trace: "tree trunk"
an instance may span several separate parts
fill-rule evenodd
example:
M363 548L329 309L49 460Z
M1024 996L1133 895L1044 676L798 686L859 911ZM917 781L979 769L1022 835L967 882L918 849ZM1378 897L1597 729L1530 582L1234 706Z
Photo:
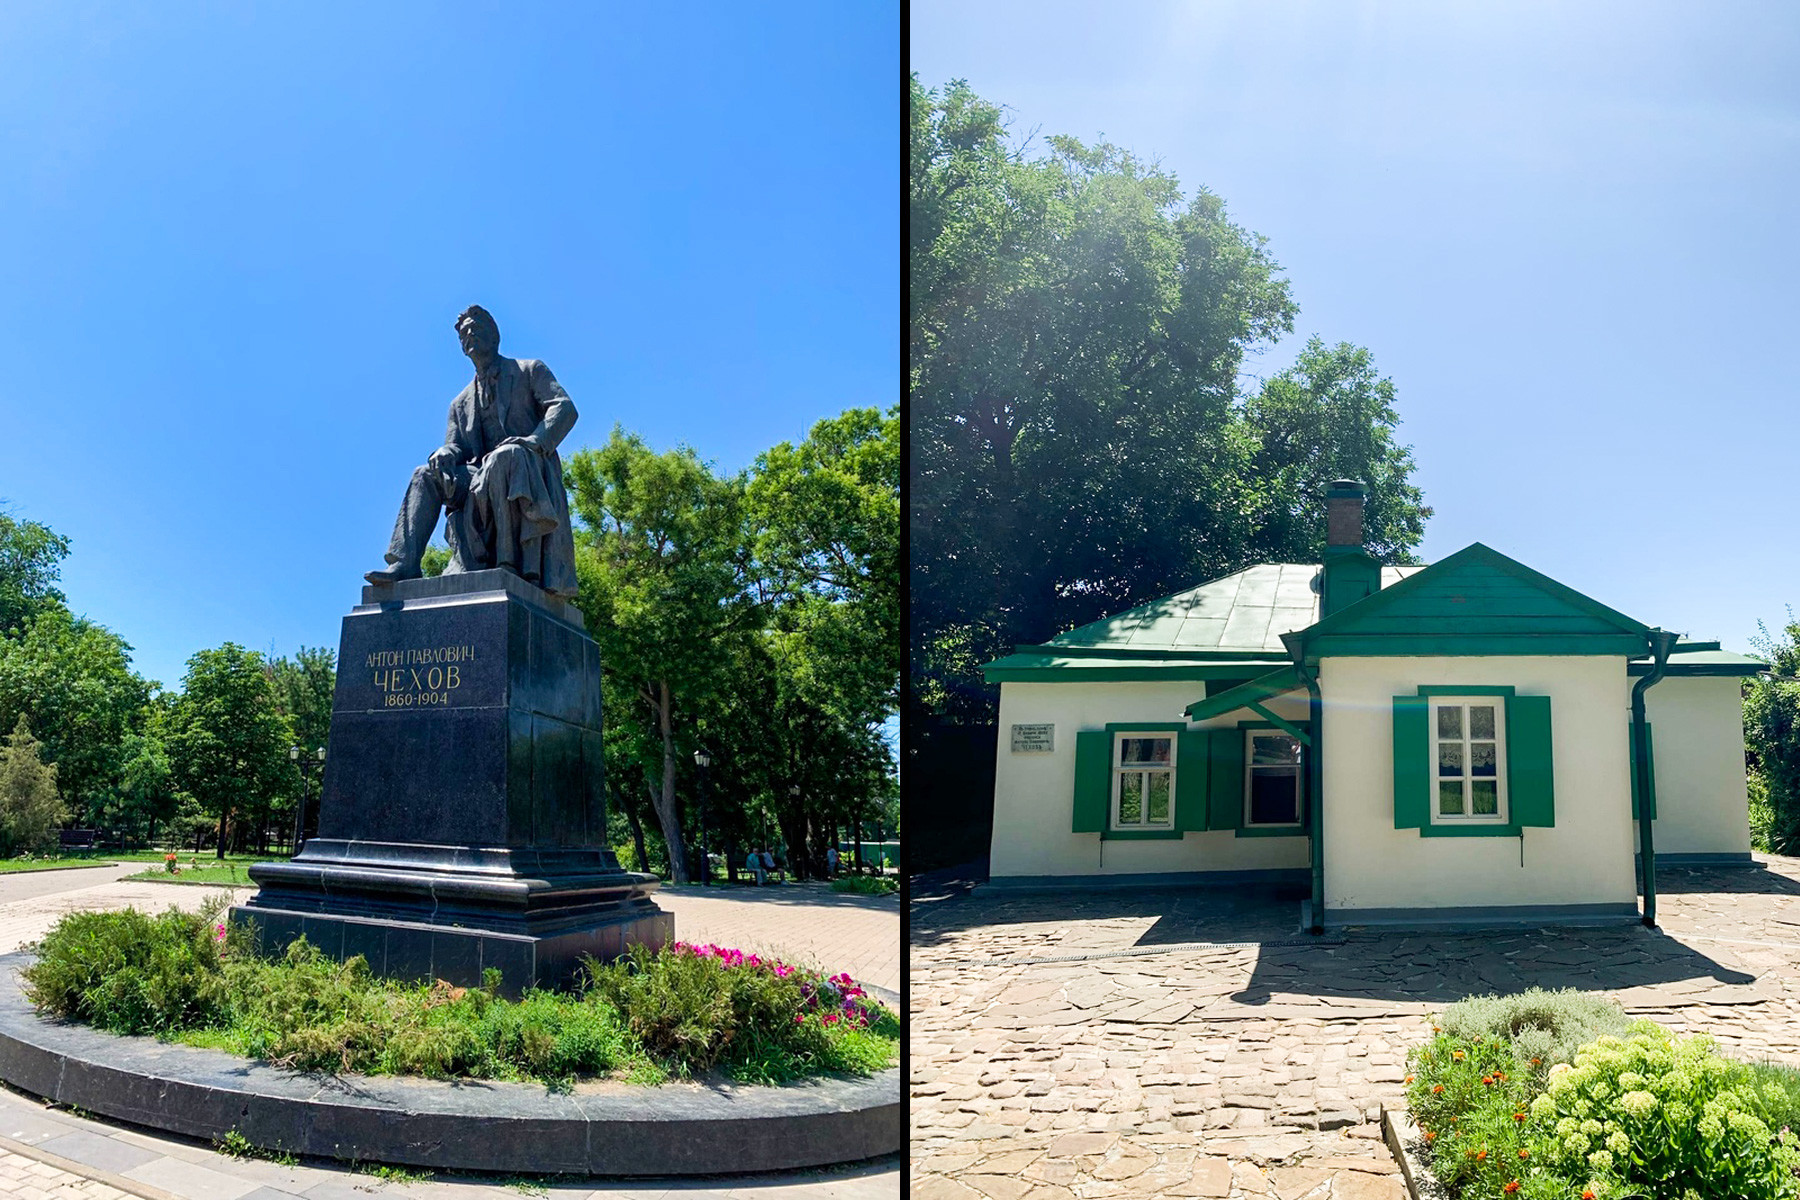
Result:
M229 806L222 808L219 821L216 857L221 861L226 857L226 842L228 827Z
M864 868L862 834L862 822L856 819L853 823L854 837L854 846L856 870L856 874L864 874Z
M649 867L645 839L642 824L634 804L627 802L621 797L622 803L632 836L636 859L636 870L640 872L649 872Z
M668 681L659 681L656 686L659 702L655 705L663 749L662 780L660 791L654 794L654 804L657 818L663 832L668 850L671 880L679 885L690 882L675 785L675 753L671 714L671 696Z

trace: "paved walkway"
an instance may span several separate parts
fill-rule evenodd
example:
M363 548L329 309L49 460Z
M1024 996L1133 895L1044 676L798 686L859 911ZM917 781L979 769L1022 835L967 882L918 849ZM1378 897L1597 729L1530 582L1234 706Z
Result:
M1403 1195L1373 1120L1381 1103L1401 1096L1405 1052L1425 1032L1425 1015L1468 994L1562 987L1611 992L1629 1009L1680 1030L1710 1032L1733 1054L1800 1060L1800 859L1765 859L1768 869L1660 869L1661 934L1635 926L1456 936L1366 932L1316 939L1297 933L1297 902L1291 896L1210 890L1016 895L983 889L913 906L911 987L914 1196L1054 1200L1141 1196L1377 1198Z
M133 1196L153 1200L369 1200L372 1195L438 1200L547 1196L557 1200L725 1200L895 1200L901 1192L898 1156L843 1169L693 1180L497 1180L491 1177L442 1175L408 1182L316 1160L289 1166L230 1157L195 1142L125 1128L47 1107L38 1099L0 1088L0 1196L32 1200L115 1200ZM676 914L678 936L754 949L839 970L883 987L898 988L900 915L894 899L843 897L809 885L790 885L761 897L754 891L701 896L686 888L659 893L659 902ZM145 863L64 871L0 874L0 952L9 952L39 938L67 911L133 906L154 911L175 904L189 909L228 889L124 881L119 877L143 870Z

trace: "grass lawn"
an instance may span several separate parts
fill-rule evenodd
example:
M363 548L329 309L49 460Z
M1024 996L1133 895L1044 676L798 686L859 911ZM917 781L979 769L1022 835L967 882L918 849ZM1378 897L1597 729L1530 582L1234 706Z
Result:
M102 856L74 858L60 857L25 858L0 860L0 873L13 873L109 865L122 861L119 857Z
M145 870L124 877L131 880L190 885L252 886L246 867L253 863L271 860L269 856L229 855L223 863L210 855L184 856L177 861L178 872L170 873L165 866L161 854Z

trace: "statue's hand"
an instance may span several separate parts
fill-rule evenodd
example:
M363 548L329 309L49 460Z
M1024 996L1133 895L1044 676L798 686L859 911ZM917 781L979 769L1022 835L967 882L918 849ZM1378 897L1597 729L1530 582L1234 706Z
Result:
M441 446L432 452L428 459L428 465L434 470L442 474L446 474L457 465L458 459L457 451L453 447L447 446Z
M518 445L533 452L541 453L542 447L534 438L528 435L522 436L509 436L500 443L501 446L512 445Z

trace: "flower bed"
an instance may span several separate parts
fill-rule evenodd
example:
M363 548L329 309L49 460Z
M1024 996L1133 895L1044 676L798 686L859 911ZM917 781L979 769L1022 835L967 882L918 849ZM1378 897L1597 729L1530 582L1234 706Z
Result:
M741 1082L772 1083L832 1073L871 1075L894 1064L898 1046L898 1020L845 975L832 976L727 948L677 943L655 953L640 947L611 965L589 961L577 991L531 991L515 1003L499 997L497 972L479 989L435 984L410 986L374 978L360 956L339 964L298 940L278 959L259 958L248 930L224 924L217 905L197 913L124 911L70 914L47 934L22 979L37 1010L120 1034L145 1034L216 1048L295 1069L566 1082L606 1075L646 1083L716 1071Z
M1520 997L1484 998L1477 1023L1454 1004L1433 1028L1434 1038L1409 1056L1408 1099L1425 1144L1423 1158L1453 1200L1494 1197L1569 1200L1685 1200L1689 1197L1787 1197L1800 1195L1800 1150L1787 1126L1795 1114L1793 1072L1766 1064L1752 1065L1723 1058L1707 1037L1679 1037L1648 1021L1630 1022L1616 1005L1578 994L1533 992ZM1614 1029L1575 1045L1581 1031Z

